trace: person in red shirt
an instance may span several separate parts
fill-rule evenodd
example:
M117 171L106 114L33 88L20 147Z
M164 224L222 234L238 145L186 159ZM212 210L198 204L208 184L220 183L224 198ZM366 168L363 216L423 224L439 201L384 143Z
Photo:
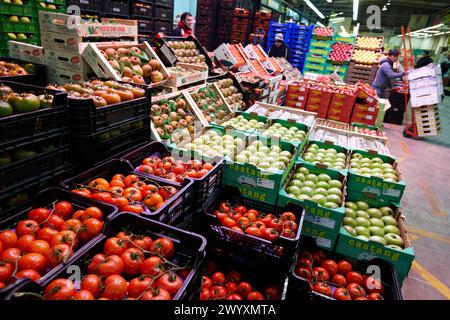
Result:
M185 37L194 36L192 27L193 27L194 22L194 18L191 13L187 12L186 12L181 15L180 23L179 21L177 28L173 31L172 36L181 37Z

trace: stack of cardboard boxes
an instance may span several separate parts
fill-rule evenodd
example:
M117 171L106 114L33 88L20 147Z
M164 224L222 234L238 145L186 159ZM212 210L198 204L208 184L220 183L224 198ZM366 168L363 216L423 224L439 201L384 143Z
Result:
M357 99L352 113L351 122L373 126L376 124L379 111L378 104L378 100L376 92L368 85L363 82L358 82L355 86L355 94Z

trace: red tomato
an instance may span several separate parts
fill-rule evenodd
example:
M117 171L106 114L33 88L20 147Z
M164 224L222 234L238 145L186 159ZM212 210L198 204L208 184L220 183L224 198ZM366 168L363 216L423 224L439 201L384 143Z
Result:
M6 282L13 274L15 268L14 267L12 264L13 263L3 263L3 261L0 265L0 282Z
M283 222L283 230L286 229L292 230L295 233L297 233L298 230L298 226L296 222L291 220L287 220Z
M124 266L124 273L127 275L138 275L140 271L141 266L144 261L144 255L142 251L138 249L134 248L129 248L124 251L121 256Z
M321 267L315 267L313 270L314 277L319 281L329 282L329 274L327 270Z
M267 300L272 300L272 301L281 299L281 293L278 287L276 286L270 286L265 288L264 293Z
M62 227L62 230L70 230L76 233L80 230L81 226L81 221L77 219L70 219L65 221Z
M238 285L238 289L237 293L244 298L248 298L246 297L251 293L253 289L249 282L242 282Z
M16 244L16 247L22 251L23 252L27 252L30 250L28 250L30 243L31 243L35 240L35 236L31 234L26 234L19 238L19 239Z
M267 227L275 229L277 232L282 233L283 229L283 221L281 219L277 218L273 219L272 219L267 226Z
M26 252L33 253L39 253L43 255L45 257L47 256L50 250L50 246L48 242L41 240L33 240L28 246L28 251Z
M240 283L242 277L240 273L234 269L227 274L227 279L229 282L233 282L237 284Z
M347 287L347 289L353 300L354 299L357 297L362 297L366 296L366 293L364 289L360 284L356 283L350 283Z
M102 288L102 281L100 277L96 275L92 274L89 274L91 275L87 275L82 281L81 284L81 288L82 290L86 290L92 293L94 297L94 298L98 299L100 296Z
M246 207L241 205L242 206L238 206L234 208L234 211L239 213L243 215L244 214L248 211Z
M296 217L294 213L290 212L285 212L281 214L281 220L286 221L294 221L294 222L296 221Z
M58 231L48 227L44 227L46 228L43 228L39 231L37 239L45 241L49 243L50 243L54 235L58 234Z
M223 226L226 226L224 227L230 228L234 227L238 225L236 221L230 217L226 216L228 217L223 218L221 222Z
M231 282L227 282L225 285L226 290L227 288L228 293L236 293L238 288L236 284L237 283Z
M384 288L383 284L372 276L369 276L371 277L367 277L364 281L364 285L366 289L367 288L368 293L378 293L382 294L384 292Z
M206 276L202 276L202 288L209 289L211 289L213 285L213 283L212 279Z
M302 259L298 260L297 266L309 269L312 267L313 263L313 261L309 259L305 258L300 258Z
M212 280L214 284L223 285L226 281L225 275L221 272L217 272L212 275Z
M250 227L249 227L245 229L245 233L256 237L261 237L262 235L262 230L256 227L252 226Z
M370 293L368 296L368 300L384 300L383 296L379 293Z
M333 299L334 298L337 300L352 300L352 299L347 289L345 288L338 288L334 291L333 295Z
M81 231L78 235L80 239L84 242L86 242L92 239L98 235L100 234L103 229L104 222L99 220L95 218L89 218L82 223L81 227Z
M275 229L271 228L264 228L264 230L262 232L262 237L267 240L272 242L278 239L279 238L279 234Z
M35 282L37 282L39 279L40 281L41 276L36 270L30 269L26 269L17 273L16 276L18 278L27 278Z
M328 259L326 260L324 260L321 265L324 269L326 269L331 277L337 274L338 270L338 268L337 264L334 260Z
M44 227L48 227L52 229L54 229L60 231L62 230L62 227L64 223L64 219L57 215L52 215L49 219L44 225Z
M92 195L90 191L88 190L90 189L84 188L80 188L78 189L74 189L70 191L73 193L75 193L79 195L87 198L91 198Z
M200 295L200 300L202 301L211 299L211 294L210 290L206 288L202 288Z
M9 262L14 263L20 259L21 255L21 250L17 248L7 248L9 249L4 250L1 256L1 261L5 262Z
M67 279L56 279L46 286L43 293L44 300L69 300L75 295L76 291L73 282Z
M128 243L128 247L132 248L133 247L142 250L150 251L153 242L151 238L147 236L133 236L130 240L132 241Z
M126 205L125 207L121 208L123 212L124 211L134 213L139 215L140 214L144 212L144 207L141 205L136 204L134 205Z
M170 239L166 238L159 238L152 243L151 249L150 251L157 253L170 260L173 257L174 253L174 245L172 241Z
M157 286L166 289L172 297L176 295L179 290L182 286L183 285L183 281L181 279L177 274L173 273L166 273L157 279L156 282Z
M227 290L222 286L213 286L211 290L212 298L215 300L220 300L226 297L227 293Z
M313 261L315 265L321 265L322 262L326 259L326 255L324 251L320 250L319 250L314 253L313 254Z
M99 220L103 220L103 214L101 210L99 208L95 207L89 207L84 210L84 213L82 221L86 220L90 218L94 218Z
M102 201L100 202L110 203L112 199L112 195L110 193L106 192L99 192L94 194L93 194L91 198L95 200Z
M95 300L95 298L93 294L90 291L86 290L81 290L77 292L73 295L73 300L80 301L86 301Z
M123 273L124 268L122 259L116 255L106 256L103 254L98 254L93 257L91 262L88 267L88 272L93 274L109 276L112 275L119 275Z
M128 242L126 240L120 239L116 237L112 237L108 239L107 239L105 243L104 244L104 252L107 256L114 255L121 256L122 254L129 247L127 246Z
M49 267L54 267L60 264L61 263L66 262L70 256L72 256L73 252L69 245L67 244L59 244L50 248L50 249L47 256L46 256Z
M347 274L348 273L352 271L352 265L346 260L340 260L338 263L338 273L343 275L346 276Z
M127 282L124 278L119 275L111 275L106 278L105 283L105 287L101 297L106 298L112 300L122 300L125 296L127 292L128 286Z
M323 294L327 296L331 296L331 289L326 283L322 282L318 282L313 286L313 290L319 293Z
M155 276L159 275L162 271L160 267L164 264L161 258L155 256L151 256L153 257L148 258L141 263L140 267L140 271L142 275L147 276Z
M46 220L50 215L51 213L51 211L47 209L43 208L38 208L31 210L28 214L28 219L36 221L39 224Z
M344 276L340 274L335 274L332 278L332 283L337 284L335 285L345 287L347 286L347 282L345 276Z
M16 229L17 235L19 238L23 236L24 235L30 234L34 236L37 236L38 232L39 232L40 228L37 222L33 220L22 220L17 224Z
M237 300L239 301L244 299L238 294L233 293L233 294L228 295L226 298L226 300Z
M60 201L62 202L58 202L55 206L55 208L53 213L59 216L65 220L69 219L72 215L74 211L72 204L66 201Z
M364 281L363 278L360 273L353 271L349 272L348 272L346 276L347 283L356 283L360 285L363 285Z
M311 270L303 267L297 267L297 269L295 271L296 274L300 277L308 280L312 278Z
M265 300L264 296L259 292L258 291L254 291L252 292L248 295L246 299L249 300Z
M145 293L141 300L170 300L172 299L171 296L167 290L163 288L158 288L154 290L150 290Z
M270 227L270 221L276 218L273 214L268 214L264 216L261 219L261 220L265 225Z
M147 290L151 288L152 280L152 279L153 278L140 276L131 280L128 287L128 297L133 298L137 298Z
M19 259L18 263L18 267L19 271L30 269L37 271L39 274L43 274L45 272L46 268L46 261L45 257L41 254L37 253L27 253Z
M53 238L50 244L51 246L55 246L59 244L65 244L70 245L72 249L76 248L78 243L78 239L73 231L67 230L66 230L58 232Z

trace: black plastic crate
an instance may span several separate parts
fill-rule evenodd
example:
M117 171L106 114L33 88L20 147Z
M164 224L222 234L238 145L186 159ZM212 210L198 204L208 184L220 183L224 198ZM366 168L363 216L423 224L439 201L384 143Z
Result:
M45 140L41 143L36 144L23 148L18 148L8 153L12 158L20 152L23 156L25 152L35 152L31 157L16 161L2 167L0 173L0 193L5 192L9 189L21 186L26 186L31 181L35 179L43 179L54 172L70 167L71 161L70 149L68 144L69 138L67 131L65 134L57 134L53 137Z
M135 174L144 182L155 183L161 186L170 186L177 189L178 193L171 198L163 207L153 212L146 212L142 213L142 216L168 224L175 224L192 210L192 186L193 182L191 180L187 180L181 184L171 182L155 177L149 178L133 171L133 169L128 162L121 160L112 160L110 161L62 182L61 185L64 189L71 190L79 186L87 185L88 183L96 178L103 178L109 180L116 174L122 174L126 175Z
M154 0L155 4L173 8L174 0Z
M73 162L77 167L84 168L89 168L100 162L103 162L105 158L112 157L120 153L124 150L131 148L134 145L140 144L150 140L150 125L143 122L147 121L147 117L133 122L139 124L139 127L124 132L119 128L123 126L117 126L89 136L79 137L72 136L71 140L73 155ZM117 131L114 135L110 134ZM141 122L144 126L140 126Z
M194 292L199 292L201 285L201 268L205 255L206 239L197 234L191 233L154 221L142 218L129 213L122 213L114 217L110 222L105 235L101 235L93 240L81 251L73 256L68 265L61 268L51 278L44 282L39 286L29 281L20 282L16 288L4 295L4 300L28 299L36 299L35 296L27 295L22 293L31 292L40 295L47 284L56 279L63 278L68 278L72 273L68 268L71 266L79 266L81 270L81 276L87 275L87 266L94 255L103 252L103 247L105 242L109 237L113 237L119 232L125 230L134 234L149 236L153 239L164 237L171 239L175 247L175 255L171 260L172 263L177 264L181 266L188 265L190 271L184 280L181 288L173 298L173 300L187 300L191 298ZM126 280L131 280L136 276L124 276Z
M155 22L155 33L159 33L161 32L167 34L171 34L173 30L173 26L172 22L169 22L164 20L156 19Z
M153 22L150 20L143 20L139 19L137 23L138 25L138 29L139 33L151 33L153 30Z
M203 212L209 199L219 190L221 185L224 161L223 158L215 157L210 163L214 164L214 168L203 177L199 179L195 178L189 178L194 181L193 186L193 213L198 213ZM175 160L182 160L186 161L186 155L180 152L172 151L174 152L169 151L163 143L159 142L152 142L120 158L127 161L132 165L136 172L140 172L139 169L144 159L150 157L158 157L163 158L167 156L171 156L175 158ZM140 173L146 176L153 176L144 173ZM189 157L189 159L195 159L195 157Z
M131 7L130 12L132 17L150 19L153 17L153 5L148 3L137 2L131 3ZM139 4L144 6L138 6L138 4Z
M146 89L146 96L141 98L96 108L92 99L84 99L80 100L76 99L68 99L69 109L69 119L72 135L81 136L90 135L110 127L114 125L123 124L140 117L149 117L150 113L149 107L151 104L151 100L150 89L146 86L138 86Z
M66 168L56 171L42 179L38 178L29 181L25 186L21 186L14 188L10 188L6 191L0 194L0 219L4 219L15 213L23 210L31 206L35 195L41 190L46 188L58 186L60 182L72 175L73 175L71 166Z
M125 18L129 18L130 14L130 1L128 0L110 0L108 1L102 1L102 11L103 15L112 16L122 17Z
M67 128L67 93L59 91L48 90L44 88L15 82L3 81L3 78L0 78L0 85L4 85L9 87L18 93L31 93L38 95L47 93L54 96L52 107L22 114L16 114L8 117L0 118L0 146L5 147L10 144L22 143L32 138L36 138L42 134L47 134Z
M165 6L156 5L155 10L155 15L154 15L156 19L169 20L172 24L173 20L173 12L172 8L164 7Z
M103 212L104 230L106 227L106 222L107 218L116 215L118 208L108 204L98 203L90 199L85 198L73 193L57 188L49 188L37 194L31 207L14 215L4 218L4 216L0 222L0 230L14 229L19 221L26 220L29 212L33 209L38 208L45 208L52 209L52 204L56 201L68 201L73 205L74 211L81 210L94 206L99 208ZM40 284L45 283L61 270L62 266L68 264L71 259L70 258L65 262L53 268L47 269L38 282ZM0 290L0 297L13 288L20 284L20 281ZM83 246L88 245L89 241L87 243L83 243L80 241L78 248L74 252L75 256L79 252L83 252Z
M388 300L403 300L401 289L395 269L389 262L381 259L376 259L369 262L367 261L360 261L343 256L338 254L326 252L327 258L335 260L336 262L342 259L348 260L353 265L353 270L358 271L362 274L368 273L368 275L371 275L373 271L372 267L377 267L381 271L380 280L384 287L383 299ZM290 272L288 289L287 294L287 299L295 301L302 300L336 300L336 299L314 291L311 288L308 280L301 277L295 273L295 271L298 259L296 258L293 267ZM300 251L307 250L305 251L313 252L316 250L320 250L316 245L313 239L308 237L302 237L300 247ZM329 283L330 287L337 288L337 286Z
M281 208L274 206L254 201L241 197L238 188L225 186L218 195L211 200L207 205L204 211L205 215L205 222L206 233L217 240L224 243L228 246L232 247L239 251L240 250L246 254L263 259L276 264L280 267L288 267L291 263L299 244L300 237L305 215L305 208L293 204L289 204L285 208ZM214 213L214 211L218 209L221 202L228 202L232 208L236 205L242 205L249 209L255 209L262 213L271 213L276 215L289 211L295 213L297 220L298 230L295 238L291 239L281 236L273 242L247 234L238 232L221 225Z
M279 289L280 295L280 300L286 300L287 288L288 286L289 274L287 270L281 269L274 265L270 266L266 264L261 268L261 261L257 259L249 259L249 257L238 253L228 247L225 247L215 242L208 239L208 244L207 249L206 260L203 274L209 277L213 276L205 268L206 264L210 267L209 263L213 263L217 268L213 272L222 272L226 276L229 271L236 271L240 273L243 281L249 282L253 287L253 291L258 291L265 295L264 290L266 287L275 286Z
M0 61L15 63L21 66L30 65L34 65L34 72L33 74L17 76L8 76L0 77L0 81L10 81L37 86L46 86L46 66L39 64L26 62L12 58L6 57L0 57Z
M100 0L67 0L67 7L71 6L69 5L74 5L79 6L80 10L83 12L97 12L97 13L101 12L102 6L102 1Z

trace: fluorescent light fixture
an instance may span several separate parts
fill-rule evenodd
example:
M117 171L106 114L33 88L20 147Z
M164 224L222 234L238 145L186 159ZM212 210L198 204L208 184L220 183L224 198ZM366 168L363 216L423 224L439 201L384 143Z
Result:
M318 16L322 19L326 18L325 17L315 6L310 0L304 0L304 1Z
M332 3L332 0L327 0L327 3Z
M437 30L425 30L425 32L430 33L439 33L439 31Z
M359 32L360 24L361 23L357 23L357 24L358 25L354 26L353 31L353 36L357 36L358 32Z
M444 26L444 24L442 23L440 24L425 28L413 31L406 35L411 35L420 33L427 34L422 32L426 31L428 32L430 32L426 30L429 30L434 29ZM401 35L397 36L399 37L403 36Z
M359 0L353 0L353 20L356 21L358 17L359 4Z
M343 25L341 25L340 28L342 32L339 34L344 37L348 37L350 36Z
M433 34L433 36L436 36L444 34L446 33L442 32L438 32L440 33Z
M387 9L387 7L385 6L383 6L382 11L386 11Z
M342 22L346 19L344 18L338 18L334 19L330 19L329 22L332 24L334 24Z
M317 25L318 25L322 27L325 27L325 25L324 25L319 21L318 20Z

